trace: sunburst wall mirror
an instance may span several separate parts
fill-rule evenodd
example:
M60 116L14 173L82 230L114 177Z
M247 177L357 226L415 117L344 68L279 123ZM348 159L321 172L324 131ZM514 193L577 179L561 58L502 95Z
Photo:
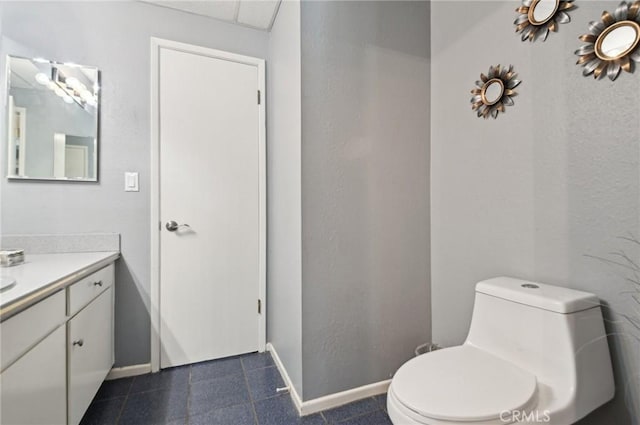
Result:
M580 40L587 43L574 52L579 57L577 64L584 67L583 76L593 75L595 79L599 79L606 74L611 81L615 80L622 70L631 73L634 68L634 63L640 62L640 1L629 3L622 1L612 14L604 10L600 21L594 21L589 23L589 33L579 36Z
M477 111L477 116L482 117L486 119L490 117L495 119L500 112L505 113L505 107L514 105L513 97L517 95L515 88L521 83L513 69L512 64L508 67L501 67L501 64L496 66L491 66L487 75L481 74L480 80L476 81L474 89L471 90L472 98L471 97L472 110Z
M514 22L516 28L516 32L521 32L521 38L523 42L528 39L533 42L538 39L545 41L550 32L557 32L560 24L569 23L571 19L567 12L575 7L572 0L523 0L521 6L515 11L520 14Z

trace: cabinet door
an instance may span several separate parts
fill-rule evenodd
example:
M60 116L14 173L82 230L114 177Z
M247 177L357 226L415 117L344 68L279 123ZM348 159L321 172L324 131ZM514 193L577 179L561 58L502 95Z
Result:
M0 400L0 423L4 425L31 425L35 424L50 425L64 425L67 419L66 402L66 358L65 349L66 343L65 327L61 326L48 336L3 372L0 376L1 393Z
M68 400L69 416L69 424L74 425L78 424L104 379L113 365L113 311L112 300L113 288L109 288L88 305L68 322L68 342L69 396Z

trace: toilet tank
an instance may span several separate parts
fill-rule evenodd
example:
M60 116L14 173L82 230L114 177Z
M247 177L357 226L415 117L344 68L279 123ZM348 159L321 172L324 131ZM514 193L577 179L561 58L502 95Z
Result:
M566 407L566 419L577 420L613 397L614 387L610 357L599 300L595 295L586 292L508 277L499 277L479 282L476 286L476 291L472 321L466 342L511 362L533 373L554 398L555 408L561 411Z

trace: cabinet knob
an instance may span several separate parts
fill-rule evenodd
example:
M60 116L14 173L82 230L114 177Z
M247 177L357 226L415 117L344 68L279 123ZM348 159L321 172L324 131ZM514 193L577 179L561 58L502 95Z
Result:
M84 343L83 340L84 339L80 339L76 341L73 341L72 345L74 346L78 345L76 346L82 347Z
M94 286L97 286L102 287L103 283L101 280L99 281L94 282Z

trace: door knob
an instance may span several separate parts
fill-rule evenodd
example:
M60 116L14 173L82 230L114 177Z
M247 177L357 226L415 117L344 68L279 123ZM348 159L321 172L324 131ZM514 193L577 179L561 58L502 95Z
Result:
M166 222L166 229L171 232L174 232L179 229L177 228L184 227L191 227L187 224L179 224L175 221L173 220Z

